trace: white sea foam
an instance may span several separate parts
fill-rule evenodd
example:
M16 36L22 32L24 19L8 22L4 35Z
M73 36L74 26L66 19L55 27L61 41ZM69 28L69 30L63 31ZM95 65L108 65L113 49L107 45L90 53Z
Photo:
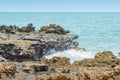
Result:
M85 58L94 58L94 56L93 52L83 51L72 49L70 49L65 51L54 53L55 54L46 55L45 57L49 59L50 59L55 56L63 57L67 57L70 58L70 62L73 63L75 61L79 61Z

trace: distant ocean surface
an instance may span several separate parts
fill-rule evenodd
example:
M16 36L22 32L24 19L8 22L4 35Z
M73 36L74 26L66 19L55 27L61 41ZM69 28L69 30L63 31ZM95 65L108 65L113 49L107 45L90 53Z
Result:
M19 12L0 12L0 25L6 24L7 25L16 25L21 26L21 27L26 25L29 23L33 23L36 28L36 29L40 29L41 26L48 25L52 23L53 24L57 24L61 26L67 30L70 30L71 32L71 34L75 34L79 35L79 39L76 40L79 42L79 46L86 49L88 51L84 52L72 50L68 50L63 52L58 52L54 54L48 56L46 57L50 58L54 56L65 56L70 58L74 61L75 60L77 60L85 58L94 57L95 53L98 52L106 50L109 50L113 52L116 56L119 51L120 53L120 13L60 13L62 12L58 13L40 12Z

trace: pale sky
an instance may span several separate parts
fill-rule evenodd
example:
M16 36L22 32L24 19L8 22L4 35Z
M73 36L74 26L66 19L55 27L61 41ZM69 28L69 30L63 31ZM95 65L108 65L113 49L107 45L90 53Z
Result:
M0 12L120 12L120 0L0 0Z

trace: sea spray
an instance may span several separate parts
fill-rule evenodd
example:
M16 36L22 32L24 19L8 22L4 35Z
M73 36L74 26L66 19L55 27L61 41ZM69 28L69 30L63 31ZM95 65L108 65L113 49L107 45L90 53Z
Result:
M48 55L45 55L46 58L50 59L54 57L55 56L62 57L66 57L70 59L70 63L73 63L75 61L79 61L86 58L94 58L94 54L95 55L93 52L83 51L72 49L68 49L70 50L56 52L56 53Z

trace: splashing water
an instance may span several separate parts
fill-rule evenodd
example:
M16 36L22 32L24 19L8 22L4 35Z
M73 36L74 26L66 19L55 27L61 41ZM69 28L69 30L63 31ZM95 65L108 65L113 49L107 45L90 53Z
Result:
M66 57L70 59L70 63L73 63L75 61L79 61L85 58L94 58L95 53L94 55L93 52L82 51L73 49L69 49L69 50L59 52L52 54L44 56L49 59L50 59L54 56L62 57Z

